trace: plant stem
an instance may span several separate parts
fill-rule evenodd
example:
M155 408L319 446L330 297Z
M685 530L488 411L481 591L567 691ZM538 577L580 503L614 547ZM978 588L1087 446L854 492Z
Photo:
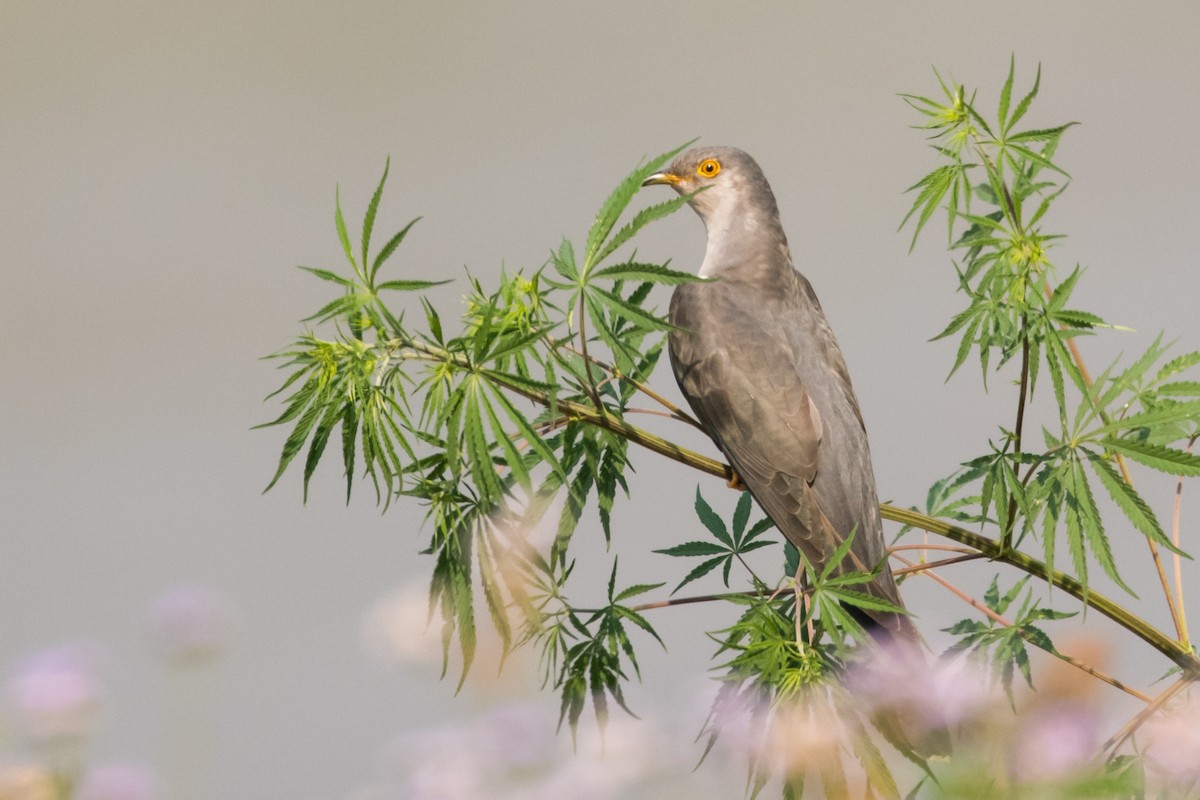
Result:
M1028 390L1030 347L1026 337L1022 343L1022 359L1018 401L1013 439L1014 453L1019 455L1022 451L1022 433ZM1015 526L1017 506L1017 501L1014 495L1009 501L1005 525L1001 539L1002 544L1007 550L1013 547L1013 533ZM1022 315L1021 327L1024 332L1027 326L1026 316Z
M604 415L604 410L596 387L592 377L592 365L587 353L587 339L585 329L585 316L582 295L578 304L578 332L582 357L586 377L585 386L599 414Z

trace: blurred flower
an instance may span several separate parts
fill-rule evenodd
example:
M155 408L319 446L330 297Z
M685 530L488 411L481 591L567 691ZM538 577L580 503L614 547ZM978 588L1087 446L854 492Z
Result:
M213 588L199 585L185 585L169 590L153 601L149 614L149 626L152 639L163 656L170 661L178 663L192 663L208 661L221 655L229 645L234 627L234 610L225 597Z
M936 659L929 662L906 650L891 651L881 647L872 650L873 660L854 665L845 683L857 702L862 703L865 711L888 710L899 712L929 728L950 727L969 721L993 706L998 699L996 691L990 686L986 674L966 657Z
M71 644L44 650L18 661L8 678L6 693L15 718L33 742L84 738L93 731L105 691L102 675L100 651L94 646L83 644Z
M1099 741L1098 736L1099 718L1093 709L1081 703L1060 700L1031 711L1022 718L1016 734L1012 763L1017 776L1024 781L1054 781L1069 778L1091 764L1098 750Z
M22 767L0 767L0 800L56 800L56 791L53 779L49 773L37 767L26 766Z
M76 796L76 800L152 800L156 795L154 777L148 769L139 765L129 764L114 764L90 770L84 777Z
M382 666L438 663L442 656L441 642L434 627L430 625L428 591L417 584L410 584L378 600L367 613L361 625L362 640L367 653Z
M1151 771L1170 782L1190 783L1200 779L1200 703L1193 697L1151 718L1143 727L1139 737L1147 765Z

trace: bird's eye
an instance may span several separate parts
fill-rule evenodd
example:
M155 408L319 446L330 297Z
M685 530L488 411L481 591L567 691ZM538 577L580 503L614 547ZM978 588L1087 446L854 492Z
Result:
M712 177L718 174L721 169L720 163L714 159L709 159L702 162L697 169L697 174L704 177Z

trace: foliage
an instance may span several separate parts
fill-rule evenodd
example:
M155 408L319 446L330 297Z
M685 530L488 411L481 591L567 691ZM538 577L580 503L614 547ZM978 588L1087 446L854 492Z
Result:
M381 278L416 221L412 220L372 253L373 230L388 175L386 167L364 215L359 241L352 244L337 194L334 222L349 271L303 267L339 293L305 321L315 324L277 356L287 370L282 413L267 425L290 427L270 489L302 451L304 493L337 428L348 502L359 471L385 507L405 496L425 507L432 607L439 610L446 666L456 641L464 681L474 658L477 609L484 609L507 649L524 645L541 649L543 681L561 694L560 719L575 731L589 700L601 728L613 702L628 711L623 685L640 674L635 645L647 637L662 643L647 614L650 609L710 600L738 607L737 620L716 632L721 688L712 718L719 721L733 701L748 701L764 732L781 720L825 714L845 734L833 757L797 765L751 754L747 790L754 796L777 774L785 797L799 797L812 776L830 797L845 794L856 773L844 771L840 754L851 753L870 796L899 797L897 785L868 727L887 735L876 715L858 706L839 681L865 640L852 608L894 610L856 589L873 574L835 570L853 535L822 570L804 563L790 545L769 571L748 555L773 543L769 518L750 524L751 497L743 493L728 523L696 489L694 509L705 537L687 539L659 553L700 560L676 585L671 595L719 570L726 593L630 604L666 583L621 586L614 557L604 605L590 609L573 603L574 535L591 507L610 545L614 504L635 487L627 476L639 447L708 473L731 477L726 466L634 424L646 412L702 427L651 387L670 326L654 305L654 289L701 279L642 259L630 249L640 230L684 206L686 195L630 211L641 183L683 148L645 161L614 188L581 240L562 240L538 269L501 273L494 290L468 274L464 309L452 325L423 294L416 324L391 304L396 292L425 292L437 281ZM975 353L986 391L990 375L1016 369L1015 423L1002 425L982 453L930 487L924 514L884 505L885 516L954 540L966 552L942 562L910 564L905 571L927 572L968 600L940 576L953 562L983 556L1027 573L1004 593L997 577L974 604L985 617L965 619L947 630L958 639L944 658L984 664L1011 695L1016 673L1034 686L1029 643L1122 689L1124 685L1058 652L1045 629L1074 613L1046 607L1031 578L1053 585L1117 622L1174 661L1187 681L1200 673L1183 621L1182 595L1168 584L1159 552L1182 558L1177 529L1169 532L1134 484L1130 463L1180 479L1200 475L1200 457L1189 452L1200 431L1200 351L1171 356L1161 336L1128 364L1114 363L1092 378L1076 340L1118 327L1071 302L1083 268L1060 274L1050 255L1062 236L1048 229L1052 204L1070 185L1057 150L1074 123L1021 128L1040 89L1040 68L1031 89L1014 102L1015 65L1011 63L994 117L986 118L972 91L938 77L944 99L904 95L921 115L940 164L911 187L912 247L934 215L944 211L958 288L966 304L933 339L958 338L950 377ZM1176 631L1161 631L1093 588L1093 566L1132 595L1113 554L1112 536L1144 538L1159 572ZM1116 752L1128 734L1111 746L1109 773L1084 777L1115 795L1133 772ZM1051 419L1034 447L1025 417L1036 396ZM532 533L544 527L554 534L543 546ZM933 769L917 786L940 787ZM1065 551L1074 575L1056 568ZM709 725L709 749L722 726Z

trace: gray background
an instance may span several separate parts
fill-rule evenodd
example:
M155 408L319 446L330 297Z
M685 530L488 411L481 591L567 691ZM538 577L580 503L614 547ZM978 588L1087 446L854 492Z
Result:
M528 692L526 681L454 695L430 668L380 669L363 654L359 622L375 600L426 571L419 510L403 502L381 518L365 492L344 508L336 465L323 467L305 508L297 474L263 497L284 433L248 431L278 409L259 402L281 377L257 357L283 346L328 293L293 266L341 266L331 207L339 180L349 219L358 220L387 155L393 176L379 224L388 229L424 214L397 258L408 276L461 279L435 296L453 319L466 266L488 284L502 266L536 268L564 234L579 241L604 195L639 160L695 137L754 153L774 185L798 265L813 280L846 353L871 434L881 495L905 504L922 502L928 483L983 449L996 419L1010 421L1011 372L983 395L972 367L944 386L953 345L925 343L962 304L937 230L911 255L896 228L909 200L900 193L935 163L898 92L936 92L931 64L980 89L983 108L991 110L1012 52L1025 88L1040 60L1045 80L1029 125L1078 120L1059 153L1074 182L1047 222L1071 237L1053 253L1060 267L1088 266L1075 304L1138 330L1083 344L1096 370L1121 351L1140 351L1160 329L1198 346L1197 198L1200 113L1200 12L1194 3L1027 2L777 3L731 6L718 3L202 3L0 3L0 355L1 661L63 640L96 639L113 653L113 697L97 749L102 757L154 758L164 682L144 638L145 607L156 594L181 582L213 583L240 608L240 636L219 677L215 797L340 798L373 778L379 748L390 736ZM689 502L698 481L728 509L732 494L651 454L635 453L634 501L620 512L617 540L627 581L676 576L680 567L648 551L696 533ZM700 685L711 645L701 632L727 623L706 609L659 615L671 652L643 648L646 682L632 702L650 715ZM702 256L703 228L687 211L650 230L639 253L692 270ZM1136 533L1116 523L1110 531L1149 620L1168 624ZM905 593L930 632L968 612L948 595L914 581ZM1166 664L1130 641L1113 669L1142 685ZM1140 485L1166 520L1172 481L1144 476ZM594 547L585 568L606 575L610 559ZM978 586L990 570L958 573L961 583ZM1186 493L1185 521L1200 510Z

